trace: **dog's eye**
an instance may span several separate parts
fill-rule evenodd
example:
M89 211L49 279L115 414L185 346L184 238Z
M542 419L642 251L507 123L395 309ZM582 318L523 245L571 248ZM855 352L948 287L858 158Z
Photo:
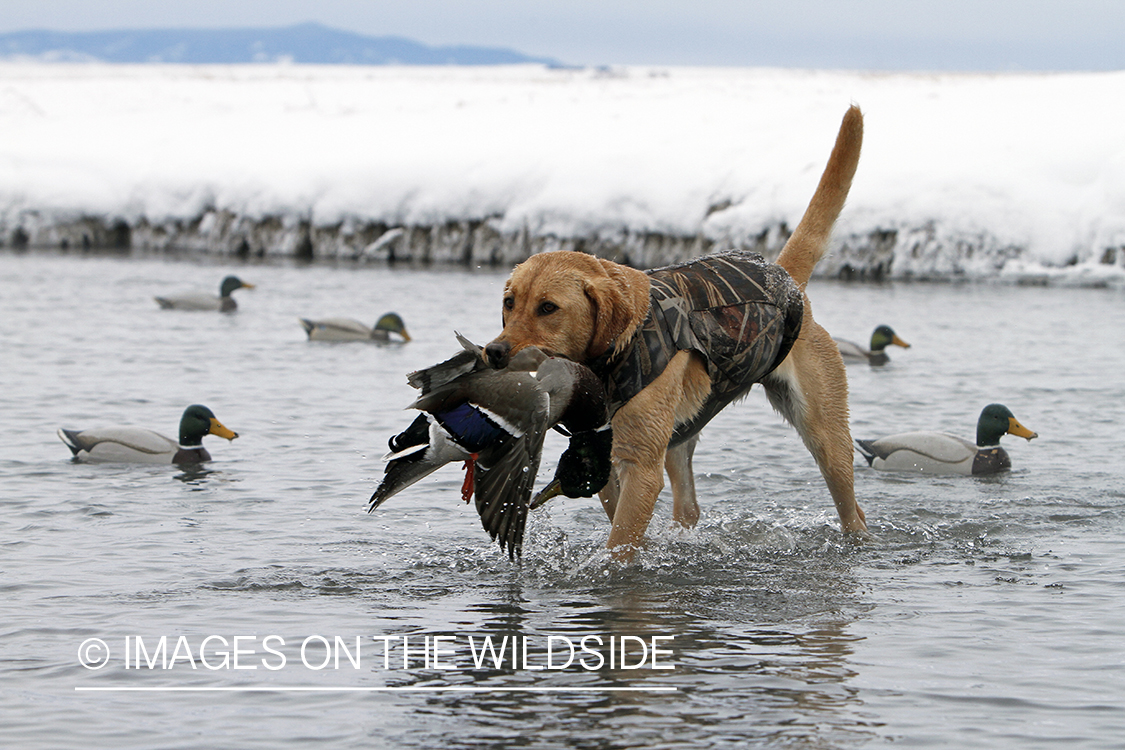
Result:
M503 305L506 310L512 310L514 307L514 298L509 296L503 299Z
M539 305L537 313L542 316L551 314L559 309L555 303L548 301L544 301Z

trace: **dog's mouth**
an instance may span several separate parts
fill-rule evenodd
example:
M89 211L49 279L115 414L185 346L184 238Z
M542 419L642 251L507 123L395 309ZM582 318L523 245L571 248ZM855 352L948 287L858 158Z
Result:
M494 369L504 369L510 361L512 351L511 344L506 341L500 341L494 340L485 346L484 351L484 357L488 364Z
M511 363L513 356L530 347L526 346L514 351L509 341L496 340L486 345L483 351L483 356L488 365L494 369L504 369ZM564 355L541 347L535 347L547 357L559 357L568 358Z

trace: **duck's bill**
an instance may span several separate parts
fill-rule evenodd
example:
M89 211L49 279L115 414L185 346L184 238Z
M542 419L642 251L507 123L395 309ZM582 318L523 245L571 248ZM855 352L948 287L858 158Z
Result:
M242 287L245 288L252 289L256 288L256 285L251 283L243 282L242 283Z
M892 344L899 346L903 348L910 348L911 345L896 335L893 335L892 340Z
M217 419L211 417L210 424L210 429L209 433L229 440L232 440L238 437L237 433L230 430L220 423Z
M1025 438L1029 441L1034 438L1038 437L1037 433L1030 430L1017 421L1014 417L1009 417L1009 424L1008 433L1016 436Z
M554 479L549 485L535 495L532 499L529 505L529 509L533 510L542 505L552 498L562 494L561 483L558 479Z
M408 342L412 340L412 338L405 329L400 331L400 334L404 340L404 341Z

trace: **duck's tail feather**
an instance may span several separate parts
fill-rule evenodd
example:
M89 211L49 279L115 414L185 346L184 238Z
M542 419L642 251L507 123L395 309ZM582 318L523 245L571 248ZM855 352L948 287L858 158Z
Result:
M424 452L418 452L404 458L392 460L388 463L384 476L379 485L369 500L368 513L372 512L388 499L408 487L424 478L446 464L448 461L427 461L424 456Z
M383 478L376 490L370 498L368 512L372 512L387 499L433 472L448 462L428 456L431 440L429 419L426 414L419 414L407 429L391 438L388 442L391 451Z

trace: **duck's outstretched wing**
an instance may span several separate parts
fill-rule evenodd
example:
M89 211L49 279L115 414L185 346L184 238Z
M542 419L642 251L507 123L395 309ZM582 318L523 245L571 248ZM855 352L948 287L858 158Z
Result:
M475 503L483 527L508 553L511 560L519 557L522 550L522 543L530 501L538 471L547 424L547 393L541 393L542 403L535 411L536 418L521 435L507 437L481 453L476 462L474 481Z

